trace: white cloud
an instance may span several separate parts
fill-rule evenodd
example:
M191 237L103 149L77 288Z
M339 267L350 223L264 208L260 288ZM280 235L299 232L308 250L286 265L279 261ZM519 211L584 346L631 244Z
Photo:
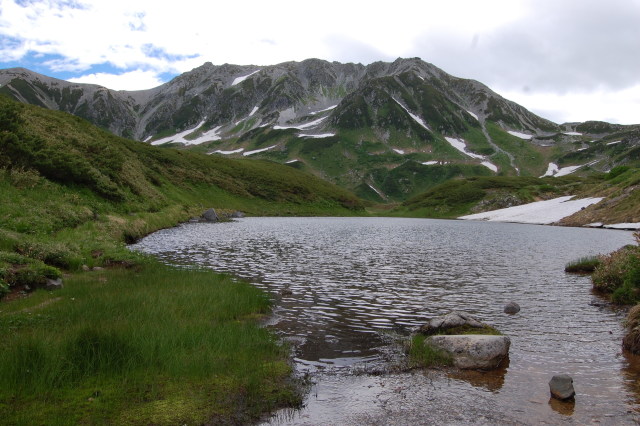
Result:
M640 110L633 95L640 80L640 56L635 54L640 48L640 1L636 0L484 0L451 0L444 2L414 0L354 2L339 0L326 0L311 10L295 0L245 0L241 3L183 0L177 4L145 0L119 0L29 1L25 8L13 0L0 0L0 62L19 61L26 56L46 55L47 67L53 72L86 72L101 63L124 72L118 79L122 83L128 75L133 83L141 75L152 81L151 74L178 74L192 69L205 62L264 65L310 58L367 63L375 61L418 56L454 75L479 80L528 107L549 111L549 104L560 110L550 118L556 121L579 116L605 118L597 109L602 100L608 105L609 117L621 122L629 121L630 110ZM108 87L113 78L112 74L95 74L95 81ZM131 74L132 70L145 70L143 74ZM590 102L586 92L595 92Z
M94 73L71 79L70 81L78 83L95 84L116 90L140 90L154 88L164 83L158 78L157 73L150 71L135 70L116 75L107 73Z
M497 91L504 97L518 103L533 112L543 117L558 123L571 122L580 122L592 120L605 121L620 124L636 124L640 123L640 117L638 113L640 104L640 83L631 87L620 90L606 90L601 88L590 92L555 93L551 92L541 93L530 93L518 91Z

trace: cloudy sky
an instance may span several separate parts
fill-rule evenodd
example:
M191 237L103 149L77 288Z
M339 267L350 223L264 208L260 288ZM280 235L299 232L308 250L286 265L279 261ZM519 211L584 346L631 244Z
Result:
M78 82L95 83L114 89L134 90L154 87L205 62L266 65L312 57L335 61L367 64L376 61L391 61L399 57L419 57L456 76L479 80L500 94L555 122L601 120L625 124L640 123L640 0L397 0L393 1L327 0L312 2L289 0L253 1L182 0L174 3L153 0L0 0L0 68L22 66L50 76Z

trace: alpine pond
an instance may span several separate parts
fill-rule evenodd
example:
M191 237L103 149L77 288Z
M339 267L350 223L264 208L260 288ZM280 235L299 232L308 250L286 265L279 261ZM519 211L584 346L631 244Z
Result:
M280 413L270 421L275 424L348 424L483 423L598 422L606 424L633 424L640 419L640 362L621 350L623 312L617 312L591 293L590 277L566 274L563 266L575 258L609 252L634 241L629 232L484 222L378 218L247 218L229 223L191 223L154 233L132 247L173 264L206 267L245 278L274 295L275 307L269 326L294 344L297 371L310 377L312 384L304 409ZM463 310L498 328L512 339L509 366L493 372L418 371L402 372L385 371L397 339L433 317L454 310ZM577 394L574 404L562 404L549 399L548 379L561 372L573 376ZM503 313L503 306L513 300L523 308L516 316Z

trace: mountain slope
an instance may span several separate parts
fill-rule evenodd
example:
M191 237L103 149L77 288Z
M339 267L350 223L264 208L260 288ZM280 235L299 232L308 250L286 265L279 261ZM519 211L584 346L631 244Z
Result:
M479 82L457 78L417 58L369 64L343 64L312 59L269 66L214 65L207 63L156 88L137 92L113 91L97 86L75 84L48 78L22 69L0 70L0 90L18 100L67 111L85 118L117 134L158 145L186 148L219 156L262 157L308 171L358 193L362 197L375 201L401 201L426 190L449 178L492 175L540 176L565 167L575 167L574 172L604 171L637 159L638 126L616 126L603 123L571 123L560 125L550 122L503 98ZM626 134L619 148L607 145L615 133Z

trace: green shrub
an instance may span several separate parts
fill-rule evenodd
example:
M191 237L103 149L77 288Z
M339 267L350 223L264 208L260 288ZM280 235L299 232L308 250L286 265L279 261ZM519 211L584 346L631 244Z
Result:
M634 246L628 245L606 256L601 256L601 264L596 268L592 277L593 284L595 289L611 294L614 302L622 304L631 304L640 301L640 246ZM640 245L640 232L635 232L634 237Z
M617 166L613 168L605 175L605 179L609 180L614 178L624 173L630 169L630 167L626 166Z
M15 249L16 251L26 257L37 259L47 264L64 268L69 268L73 262L74 255L68 247L62 243L30 241L26 240L16 244Z
M632 259L638 256L638 249L632 246L626 246L608 255L600 256L600 265L596 267L592 276L593 285L596 290L602 291L610 294L623 285L626 276L631 266Z

